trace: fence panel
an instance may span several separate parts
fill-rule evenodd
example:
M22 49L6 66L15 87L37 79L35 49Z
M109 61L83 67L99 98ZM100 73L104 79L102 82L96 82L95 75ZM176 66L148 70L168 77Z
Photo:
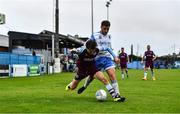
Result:
M15 54L4 52L0 52L0 65L4 65L17 64L26 64L30 65L33 64L40 64L41 60L40 56L36 56L26 55Z

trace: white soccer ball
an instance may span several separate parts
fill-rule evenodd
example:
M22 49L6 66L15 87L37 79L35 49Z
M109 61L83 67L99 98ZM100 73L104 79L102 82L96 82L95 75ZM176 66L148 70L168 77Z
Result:
M95 95L97 100L100 101L105 101L107 98L107 94L105 90L101 89L97 91Z

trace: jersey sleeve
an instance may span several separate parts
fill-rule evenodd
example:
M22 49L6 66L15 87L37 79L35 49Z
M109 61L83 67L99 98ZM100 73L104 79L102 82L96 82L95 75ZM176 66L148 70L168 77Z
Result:
M86 48L84 47L86 46L82 46L76 49L78 50L76 51L79 56Z
M110 43L109 47L112 48L112 43ZM109 33L109 38L111 41L111 37L112 37Z
M92 34L89 39L91 40L95 40L95 36Z
M105 47L99 47L98 49L101 51L108 51L113 57L113 58L117 57L111 48Z
M144 61L146 58L146 52L144 52L142 60Z

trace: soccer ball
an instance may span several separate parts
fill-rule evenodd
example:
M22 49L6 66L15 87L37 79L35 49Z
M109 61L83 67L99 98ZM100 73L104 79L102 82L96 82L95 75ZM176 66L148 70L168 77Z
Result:
M95 95L97 100L100 101L105 101L107 98L107 94L105 90L101 89L97 91Z

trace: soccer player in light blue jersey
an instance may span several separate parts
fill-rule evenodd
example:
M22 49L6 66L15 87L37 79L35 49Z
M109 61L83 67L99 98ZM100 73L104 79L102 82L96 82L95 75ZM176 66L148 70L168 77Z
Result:
M119 63L119 58L116 56L115 58L114 56L114 62L112 59L111 56L111 54L107 52L109 51L100 51L96 57L96 67L100 70L105 70L107 73L111 81L111 83L113 87L114 88L116 93L120 96L120 92L119 89L118 84L115 73L115 65L114 63L115 60L116 63ZM108 33L110 26L110 22L107 20L105 20L101 22L101 30L99 32L95 33L91 36L90 40L95 40L97 42L99 50L100 48L104 48L106 47L111 48L111 37ZM78 92L80 94L86 89L89 84L93 79L89 77L89 79L88 77L84 85L84 86L79 89Z

